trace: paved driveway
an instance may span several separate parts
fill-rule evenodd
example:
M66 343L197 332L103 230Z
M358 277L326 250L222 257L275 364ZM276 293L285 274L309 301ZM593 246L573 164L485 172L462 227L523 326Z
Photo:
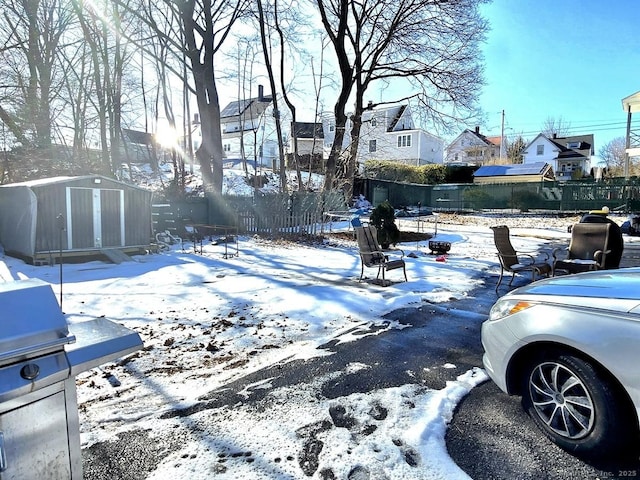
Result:
M358 362L369 366L357 374L338 376L323 386L321 395L331 399L355 393L418 382L439 389L462 372L481 364L480 327L497 297L494 288L497 276L486 279L486 284L463 299L437 304L424 304L418 309L400 309L389 314L387 318L411 325L411 328L389 331L379 335L367 336L355 342L324 346L336 353L332 355L280 365L254 373L210 394L208 399L195 407L173 413L186 418L198 411L249 402L242 394L246 386L273 377L274 387L299 384L326 373L344 371L346 365ZM474 479L589 479L640 476L640 463L618 464L591 464L578 459L561 450L550 442L536 429L520 407L519 398L509 397L499 391L490 381L475 388L461 403L449 427L446 445L453 460ZM170 435L164 445L150 442L145 431L127 433L118 441L97 444L83 451L85 479L122 478L144 478L173 447ZM260 401L260 390L255 390L250 402ZM440 368L445 362L457 366L454 370ZM640 249L628 249L628 255L635 255ZM519 278L513 283L520 284L527 279ZM628 262L636 261L630 256Z
M461 402L449 427L447 435L447 447L451 456L457 464L475 480L492 479L520 479L551 480L640 478L640 460L630 460L626 462L593 462L581 460L569 454L553 444L541 433L522 409L519 397L509 397L490 381L477 387ZM627 242L620 267L640 266L640 243ZM489 311L484 309L487 303L479 301L477 305L485 315ZM482 291L475 291L475 297L482 298ZM502 295L507 291L501 288ZM486 283L491 286L491 279Z

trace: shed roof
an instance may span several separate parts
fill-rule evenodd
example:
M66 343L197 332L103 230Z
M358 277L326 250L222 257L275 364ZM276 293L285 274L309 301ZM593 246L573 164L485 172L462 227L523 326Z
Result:
M507 176L517 176L530 175L539 176L544 174L551 166L545 162L534 162L536 163L497 165L485 165L481 167L474 173L474 177L484 177Z
M59 176L25 181L2 185L0 185L0 188L14 187L17 186L34 187L50 185L68 182L80 181L88 179L103 179L109 182L121 184L130 188L141 190L148 190L138 185L124 182L119 180L99 175L85 175L83 176Z

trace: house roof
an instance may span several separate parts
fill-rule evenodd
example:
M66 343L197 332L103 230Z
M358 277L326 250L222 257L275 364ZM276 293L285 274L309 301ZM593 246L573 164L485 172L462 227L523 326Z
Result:
M304 122L295 122L295 129L297 138L300 139L324 138L323 126L322 123Z
M496 136L488 137L480 133L478 127L474 130L466 129L452 142L449 147L453 146L460 138L469 135L474 137L484 144L491 147L500 147L500 137Z
M152 145L154 142L154 135L151 133L129 129L123 128L122 131L126 136L132 144L147 145Z
M491 165L486 165L482 166L474 172L474 177L514 176L532 175L537 176L543 175L551 168L550 165L545 162L533 162L535 163L521 164Z
M255 118L261 115L264 111L272 102L272 97L261 95L260 96L253 98L241 100L233 101L227 104L220 112L221 119L235 117L248 113L251 118Z
M485 137L487 141L494 145L499 146L501 145L502 141L502 137L500 136L492 136L490 137Z
M387 129L388 133L394 130L398 122L404 113L406 109L407 105L401 105L398 109L391 121Z
M362 115L362 119L363 123L369 121L373 117L379 118L383 114L388 120L386 127L388 132L394 131L399 122L406 110L408 106L405 104L401 105L373 109L369 108L364 111Z
M582 135L563 137L556 137L548 138L551 142L559 147L558 159L559 158L590 157L593 152L593 134L586 135Z

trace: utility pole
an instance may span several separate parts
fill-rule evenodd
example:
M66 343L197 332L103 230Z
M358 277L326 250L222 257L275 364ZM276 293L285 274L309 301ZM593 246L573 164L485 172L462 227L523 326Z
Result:
M504 139L505 141L504 132L504 123L505 113L504 108L501 113L501 131L500 152L500 159L504 159Z
M631 104L629 103L627 110L627 124L626 135L625 150L624 171L624 175L625 179L629 180L630 168L630 159L629 150L631 146L630 144L631 132L631 123L632 115Z

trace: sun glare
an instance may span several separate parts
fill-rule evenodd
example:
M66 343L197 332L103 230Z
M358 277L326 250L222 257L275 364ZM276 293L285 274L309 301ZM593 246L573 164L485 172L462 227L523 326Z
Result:
M178 146L178 136L177 131L166 122L159 122L156 133L156 141L162 146L166 148L174 148Z

